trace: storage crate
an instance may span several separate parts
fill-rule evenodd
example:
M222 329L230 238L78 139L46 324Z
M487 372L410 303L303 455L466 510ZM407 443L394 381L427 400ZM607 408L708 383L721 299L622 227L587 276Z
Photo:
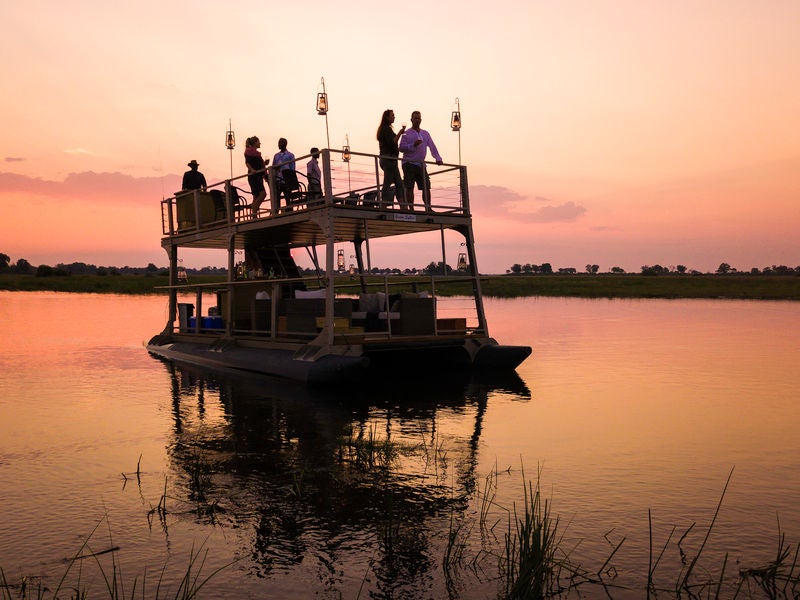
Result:
M350 320L345 317L334 317L333 322L334 326L334 330L338 332L347 329L350 325ZM326 317L316 317L316 327L321 330L326 324Z
M437 318L436 323L437 331L442 334L455 333L466 333L466 318Z

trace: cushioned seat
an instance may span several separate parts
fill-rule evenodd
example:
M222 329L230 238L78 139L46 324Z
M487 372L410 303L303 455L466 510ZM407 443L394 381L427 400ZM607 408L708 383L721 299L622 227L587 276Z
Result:
M432 335L435 331L435 300L424 292L422 294L406 293L400 296L392 296L388 312L386 294L382 292L360 294L357 304L357 310L353 310L352 317L354 324L363 324L367 331L386 331L391 327L392 333L403 335Z

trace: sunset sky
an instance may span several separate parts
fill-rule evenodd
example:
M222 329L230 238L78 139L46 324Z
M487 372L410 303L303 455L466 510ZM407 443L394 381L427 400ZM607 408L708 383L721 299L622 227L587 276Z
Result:
M515 263L551 263L553 267L616 266L635 272L643 265L679 265L708 272L724 261L739 269L800 263L800 3L796 0L578 0L456 1L381 3L370 1L221 2L208 0L127 2L2 1L1 72L0 197L5 214L0 224L0 252L39 265L80 261L100 265L167 266L167 255L160 247L160 198L173 194L189 159L196 159L209 182L227 178L231 166L223 138L230 118L237 137L233 171L241 173L245 137L259 135L265 156L274 154L278 137L285 136L297 156L326 145L324 121L313 109L322 76L330 96L330 146L340 148L347 136L354 151L377 152L375 131L383 109L394 108L398 124L418 109L446 162L458 162L458 136L448 127L456 96L462 109L461 159L468 167L480 270L499 274ZM408 247L399 260L397 252L372 257L374 266L413 267L438 259ZM210 264L202 255L189 267Z

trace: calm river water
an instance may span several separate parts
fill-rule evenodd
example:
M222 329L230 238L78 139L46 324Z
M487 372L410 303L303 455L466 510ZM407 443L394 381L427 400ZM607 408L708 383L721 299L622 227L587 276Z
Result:
M800 303L783 302L542 299L489 300L486 308L492 334L502 342L533 345L534 353L511 378L423 383L401 367L385 386L332 392L253 376L216 375L177 368L148 356L142 345L165 322L166 300L160 297L0 292L0 564L9 582L36 576L51 586L64 574L66 557L119 548L96 558L109 574L117 561L130 598L134 577L154 586L166 564L162 585L174 590L195 552L205 560L201 576L229 564L207 583L200 597L268 598L492 598L499 591L497 555L502 554L510 511L523 509L525 481L537 483L559 521L563 549L573 549L570 561L596 572L622 541L603 574L613 588L581 587L583 597L643 598L650 558L651 514L654 555L664 552L653 579L662 588L674 587L681 566L678 539L695 523L680 545L691 559L705 537L731 471L731 479L697 568L699 579L718 572L727 552L730 577L741 567L760 567L776 554L779 530L790 544L800 540L800 377ZM82 582L98 597L106 597L94 559L80 561ZM443 569L451 526L461 555Z

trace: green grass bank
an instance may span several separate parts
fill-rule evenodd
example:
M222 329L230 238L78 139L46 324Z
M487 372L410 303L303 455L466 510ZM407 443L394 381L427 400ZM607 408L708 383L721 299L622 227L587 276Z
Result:
M683 275L673 274L652 276L637 274L549 274L545 275L486 276L481 279L484 296L506 298L536 296L600 298L711 298L783 300L800 300L800 276L733 274ZM131 294L162 294L166 292L155 288L169 284L167 277L158 275L82 275L39 277L32 275L0 274L0 290L17 291L42 291ZM469 282L437 286L437 293L444 295L470 294ZM192 276L191 283L211 283L224 281L218 276ZM409 285L415 281L425 284L426 278L409 277L393 277L390 281ZM369 277L370 281L382 281L382 278Z

